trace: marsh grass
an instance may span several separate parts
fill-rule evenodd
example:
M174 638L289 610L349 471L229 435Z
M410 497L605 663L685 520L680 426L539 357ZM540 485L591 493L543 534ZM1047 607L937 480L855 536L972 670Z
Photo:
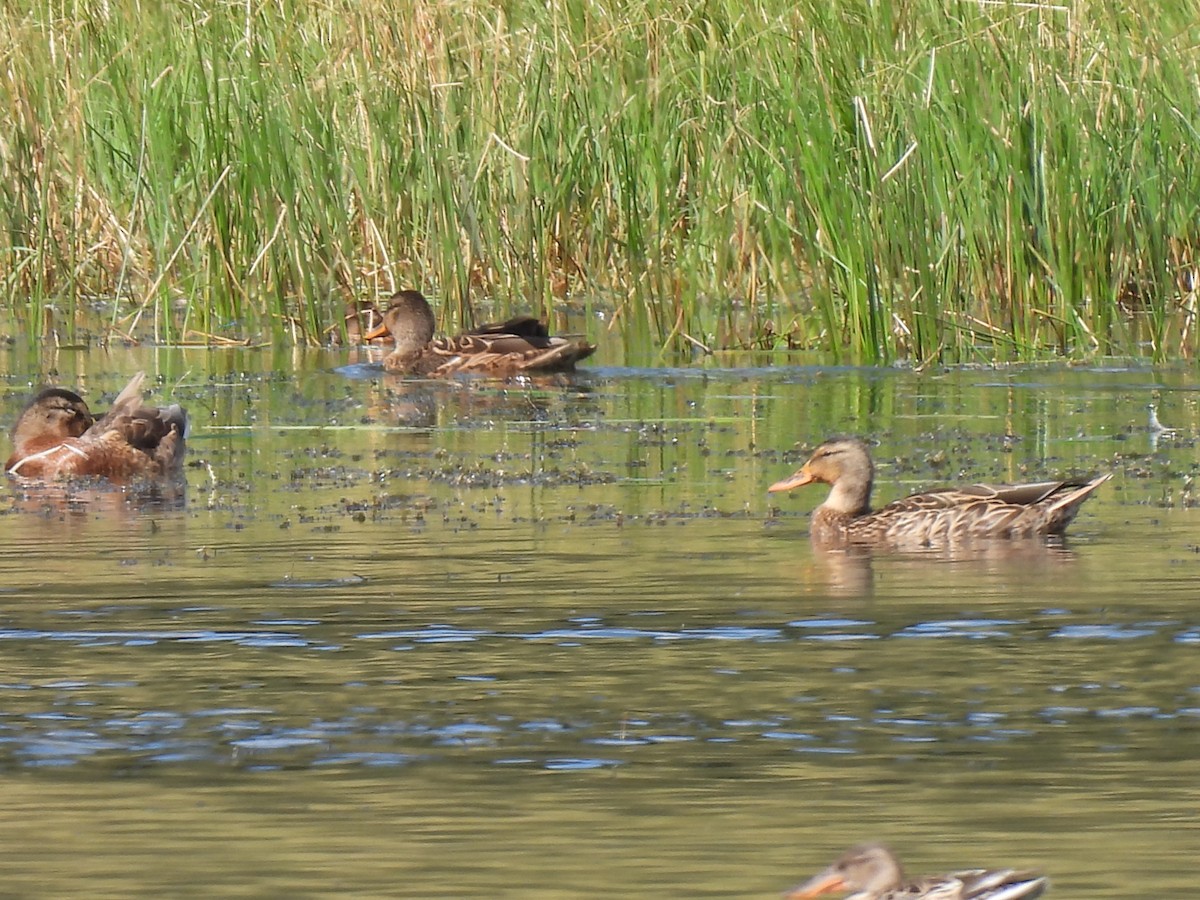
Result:
M340 328L346 303L417 285L437 298L446 329L517 309L586 311L593 338L662 350L795 347L824 350L845 361L1020 359L1056 354L1194 355L1200 343L1194 321L1198 216L1196 10L994 2L825 3L814 0L597 0L586 4L469 0L181 5L42 3L9 3L0 14L6 76L0 83L7 124L0 136L0 223L10 238L0 269L14 327L33 337L102 318L109 333L177 340L325 341Z

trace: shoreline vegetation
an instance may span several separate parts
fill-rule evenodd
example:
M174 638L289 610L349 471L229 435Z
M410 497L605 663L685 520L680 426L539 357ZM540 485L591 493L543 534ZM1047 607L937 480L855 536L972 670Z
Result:
M446 331L519 310L546 317L569 307L594 341L674 350L811 349L850 363L998 361L1124 355L1164 360L1196 356L1200 181L1200 30L1191 7L1003 2L836 3L786 0L556 0L170 4L17 2L0 11L6 73L0 84L8 120L0 135L0 220L9 241L0 263L8 329L34 340L51 329L166 342L326 342L341 331L347 306L412 286L433 296Z

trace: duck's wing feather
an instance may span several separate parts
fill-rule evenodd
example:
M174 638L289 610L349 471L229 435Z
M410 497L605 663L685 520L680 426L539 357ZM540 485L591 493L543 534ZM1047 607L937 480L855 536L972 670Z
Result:
M993 870L974 869L921 878L884 894L881 900L1032 900L1043 893L1048 883L1046 878L1035 873L1006 869Z
M1042 895L1048 885L1048 879L1036 873L1011 869L971 870L955 873L953 877L962 883L964 900L1031 900Z
M488 323L464 333L467 335L514 335L527 338L535 338L548 339L550 335L547 325L532 315L519 315L500 323Z
M576 341L558 337L551 338L529 337L513 334L479 335L467 334L434 341L430 347L430 352L443 360L431 374L442 375L468 372L505 375L571 371L576 363L594 353L596 348L584 341Z
M945 876L931 876L919 879L883 895L886 900L964 900L967 896L964 892L962 881L952 875Z
M959 538L1024 537L1062 533L1076 515L1080 506L1097 488L1111 477L1110 472L1087 481L1074 480L1007 486L978 485L929 491L897 500L868 515L855 519L847 527L857 540L896 540L903 536L905 543L928 546Z
M103 416L96 420L91 429L101 433L109 429L112 422L119 418L132 414L143 406L142 392L145 379L145 372L137 372L117 396L108 412Z
M186 436L188 421L185 411L178 404L165 408L143 407L125 415L114 417L109 421L107 430L118 432L126 442L135 448L144 452L153 454L169 436L176 435L182 438Z
M130 474L166 474L182 462L188 430L188 418L185 410L177 404L161 408L144 405L142 394L145 374L139 371L114 400L112 407L80 439L80 446L89 456L101 461L96 466L110 465L120 472ZM77 474L105 474L85 471L86 465Z

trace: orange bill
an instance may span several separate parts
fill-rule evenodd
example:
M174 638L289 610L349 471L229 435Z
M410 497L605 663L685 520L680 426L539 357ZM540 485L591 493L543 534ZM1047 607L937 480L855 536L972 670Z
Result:
M768 489L769 493L788 491L801 486L811 483L815 480L808 472L806 468L802 468L792 475L773 484Z
M839 872L825 872L801 884L784 894L784 900L806 900L830 892L850 889Z
M364 340L372 340L380 338L384 338L389 336L389 332L385 325L381 324L364 335Z

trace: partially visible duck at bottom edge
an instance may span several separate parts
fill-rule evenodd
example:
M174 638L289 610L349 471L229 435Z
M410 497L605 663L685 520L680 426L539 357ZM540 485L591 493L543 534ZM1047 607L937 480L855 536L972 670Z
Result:
M971 869L913 879L907 878L893 853L883 844L871 843L851 848L825 870L784 893L785 900L808 900L827 893L854 891L846 900L1031 900L1042 895L1048 885L1048 879L1038 873L1011 869Z

